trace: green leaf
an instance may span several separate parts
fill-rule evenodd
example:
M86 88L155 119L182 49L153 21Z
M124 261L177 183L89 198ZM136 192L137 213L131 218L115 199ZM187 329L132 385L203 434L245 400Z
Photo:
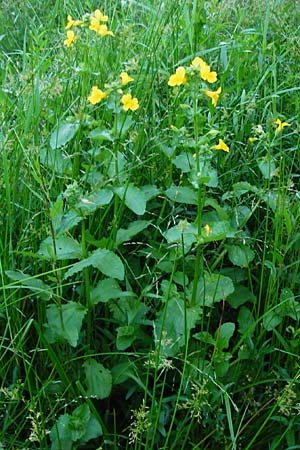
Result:
M194 334L193 337L198 340L206 344L213 345L215 345L215 341L211 334L207 331L201 331L199 332Z
M139 233L149 226L151 223L151 221L140 220L136 220L138 221L131 222L128 227L127 229L120 228L117 233L116 240L116 244L119 245L123 243L124 242L131 240L131 238Z
M115 193L121 198L119 199L123 200L125 196L125 203L128 208L138 215L142 215L145 213L146 205L146 198L144 192L140 189L131 184L127 186L123 186L115 188Z
M52 296L53 292L50 286L49 286L41 280L37 278L33 277L29 274L20 271L7 270L5 273L7 277L14 281L19 281L20 286L28 289L34 293L43 300L48 301ZM15 290L16 285L12 286Z
M229 346L229 342L234 333L235 328L235 324L232 322L227 322L222 324L215 334L216 346L218 350L219 351L223 351L223 350L228 348Z
M184 152L175 157L172 161L173 164L179 169L183 172L186 173L190 172L193 167L195 167L195 160L191 154L189 153Z
M284 317L279 307L274 309L269 311L264 315L263 320L263 324L264 328L268 331L270 331L278 326L282 321Z
M88 388L87 392L89 396L94 397L98 399L103 399L109 397L112 387L112 377L110 371L103 366L102 364L98 363L93 359L90 359L84 363L83 366L85 370L86 384Z
M77 241L70 237L60 237L55 240L56 255L56 259L61 260L72 259L76 259L82 257L82 247ZM38 253L42 256L48 259L54 259L55 255L54 254L53 242L51 237L47 237L41 244Z
M174 297L176 298L170 298L165 305L166 311L162 310L158 312L157 317L154 323L154 328L155 344L158 348L160 344L160 351L162 356L173 356L177 354L180 349L185 343L185 332L189 333L192 328L194 328L199 317L199 308L186 307L182 299ZM185 321L185 316L186 318L186 324Z
M99 141L108 141L112 142L114 141L114 137L112 136L111 131L104 128L97 128L93 130L88 134L88 138Z
M99 282L96 288L92 289L90 294L91 296L91 301L94 306L100 302L105 303L111 299L116 299L121 297L123 292L116 280L112 278L108 278Z
M200 278L199 282L198 282L196 298L198 304L205 306L211 306L215 303L225 299L234 292L234 286L231 278L218 274L208 274L206 271L204 277ZM193 283L191 283L190 292L192 292L193 287Z
M265 156L267 157L262 158L259 160L258 161L258 166L264 178L269 180L273 178L273 177L276 173L276 163L274 158L269 156Z
M67 414L61 415L52 428L50 434L50 438L52 443L51 450L71 450L73 447L73 443L79 444L83 444L102 435L102 427L91 412L87 404L82 404L74 410L72 415Z
M92 212L96 210L98 208L102 206L107 205L109 204L113 197L113 193L111 190L107 189L99 189L99 190L87 196L80 198L80 200L76 205L76 207L80 209L82 211L88 212Z
M118 139L123 139L126 135L130 128L133 122L133 120L131 116L129 115L124 116L123 114L118 114L117 117L116 130L115 134Z
M40 163L50 168L55 172L61 175L66 175L71 173L72 169L72 165L70 159L62 153L61 149L54 149L42 148L40 154Z
M188 204L197 205L198 203L198 199L196 191L188 187L182 186L176 186L174 185L164 192L165 193L169 199L175 202Z
M90 256L75 264L65 273L65 279L81 271L85 268L91 266L101 271L105 275L111 278L115 278L120 280L124 280L124 265L119 257L109 250L105 249L96 249Z
M64 122L59 124L59 126L54 129L51 134L50 139L50 146L52 150L58 149L59 148L65 145L72 139L73 139L79 129L80 125L79 122Z
M197 242L198 231L196 226L185 221L182 221L177 225L171 228L164 233L165 238L169 244L173 244L177 243L180 249L183 241L184 249L185 254L190 249L193 243Z
M122 351L126 349L131 346L131 345L134 341L136 337L135 334L135 329L133 326L129 325L127 326L122 326L117 328L117 335L116 346L118 350Z
M46 310L47 322L44 326L46 339L51 343L58 342L62 340L67 340L72 347L76 347L77 345L82 324L83 319L87 311L80 303L76 303L71 301L59 307L58 305L54 304L49 305Z
M64 214L60 217L58 216L53 223L54 229L56 236L58 236L64 233L65 233L71 229L83 220L83 216L78 214L78 212L74 210L70 210Z
M254 251L249 248L248 246L244 245L226 245L226 248L228 252L228 256L230 260L233 264L238 266L241 267L248 267L250 262L254 259L255 255Z
M256 298L252 292L246 287L238 284L239 285L235 285L235 289L234 292L227 297L227 301L232 307L236 309L238 308L245 303L249 301L254 302Z
M238 316L239 329L239 333L243 336L243 335L252 336L255 326L255 320L252 313L247 307L244 306L240 308Z
M60 449L68 450L72 450L73 445L72 436L72 431L70 426L70 422L71 416L67 414L63 414L65 415L60 415L58 419L52 428L50 432L51 446L51 450L62 450Z

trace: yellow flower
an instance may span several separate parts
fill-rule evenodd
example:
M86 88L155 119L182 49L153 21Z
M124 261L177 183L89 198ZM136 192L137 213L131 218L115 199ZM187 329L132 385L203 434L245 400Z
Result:
M213 106L216 106L222 89L220 87L216 90L218 91L214 91L204 90L204 93L213 100L212 101Z
M206 235L208 236L212 234L212 229L207 223L204 227L205 231L206 231Z
M77 39L77 37L74 32L75 31L69 30L67 32L67 37L64 41L64 45L70 48Z
M133 78L129 76L127 72L121 72L120 76L121 78L121 82L122 86L124 86L128 84L129 83L134 80Z
M110 29L109 31L106 25L99 25L97 32L99 35L103 37L108 35L113 36L114 36L114 34Z
M203 59L199 57L195 57L192 62L191 66L196 69L200 71L200 77L204 80L210 83L214 83L217 79L217 74L215 71L211 71L210 67Z
M207 66L201 70L200 71L200 76L201 78L209 83L213 83L217 81L217 74L215 71L211 71L209 66Z
M205 61L201 58L199 57L195 57L192 62L191 67L192 67L197 70L199 70L206 65L207 65Z
M279 118L273 123L277 125L277 127L275 131L276 134L282 131L284 127L289 126L290 126L292 125L287 122L282 122Z
M90 22L89 29L96 32L102 37L108 35L114 36L114 33L108 29L107 25L102 24L99 22L105 22L108 20L108 16L103 15L101 11L97 9L90 18Z
M90 96L88 97L88 101L94 105L98 103L102 100L107 97L107 93L106 93L97 87L97 86L93 86L91 90Z
M213 149L218 150L222 150L226 152L229 152L229 148L222 139L219 139L219 140L218 144L213 146Z
M123 109L126 111L130 110L133 111L137 110L139 107L138 99L137 98L133 98L131 94L126 94L122 96L121 101L123 105Z
M181 66L176 69L176 73L171 75L168 81L168 85L172 87L181 85L186 83L187 81L185 73L185 68L182 66Z
M103 15L101 11L98 9L94 11L94 15L95 17L98 21L99 22L101 21L106 22L108 21L108 17L107 15Z
M249 137L248 140L249 143L253 143L259 139L255 137Z
M67 23L65 29L68 29L72 27L72 26L76 26L75 27L83 24L83 21L81 20L73 20L71 15L68 15L67 18Z

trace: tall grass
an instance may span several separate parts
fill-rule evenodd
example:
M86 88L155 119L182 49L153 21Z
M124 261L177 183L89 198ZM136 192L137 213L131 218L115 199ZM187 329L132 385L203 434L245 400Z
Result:
M1 2L0 101L1 206L0 265L0 448L7 449L216 449L300 449L299 392L300 239L299 142L299 5L292 0L210 1L196 0L185 2L124 0L96 2L30 0L26 2ZM102 37L89 27L98 7L107 18L100 20L113 33ZM217 74L217 82L208 82L192 61L200 56ZM67 15L84 23L70 26L78 39L65 46ZM172 85L170 79L178 67L184 67L186 79ZM94 105L90 98L95 85L108 95ZM123 109L127 93L139 102L136 108ZM119 73L126 72L134 80L122 85ZM207 93L222 88L215 105Z

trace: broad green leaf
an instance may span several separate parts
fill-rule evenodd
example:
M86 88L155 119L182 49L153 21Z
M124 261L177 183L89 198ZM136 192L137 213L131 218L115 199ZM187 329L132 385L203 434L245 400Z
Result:
M230 237L234 236L235 231L232 226L230 222L226 220L221 220L214 222L206 221L205 224L209 226L209 231L206 230L205 225L201 230L201 236L199 239L200 242L205 243L221 240L225 238L226 237Z
M82 404L73 411L72 415L66 414L60 416L52 428L50 434L50 438L52 443L51 450L70 450L74 448L72 444L83 444L102 435L102 427L91 412L87 404Z
M99 189L99 190L91 194L81 198L80 199L76 206L78 208L82 211L88 212L92 212L96 210L98 208L105 205L109 204L113 197L113 193L111 190L107 189Z
M248 267L250 262L254 259L255 255L254 251L249 248L248 246L244 245L226 245L226 248L228 252L228 256L230 260L233 264L238 266L241 267Z
M142 190L131 184L127 186L123 186L115 188L116 193L122 201L124 199L125 205L137 215L142 215L145 213L146 205L146 198L144 193Z
M264 328L268 331L270 331L278 326L282 321L284 317L280 308L276 308L274 309L269 311L264 315L263 320L263 324Z
M46 312L47 322L44 326L46 339L51 343L58 342L62 340L67 340L72 347L76 347L77 345L82 324L83 319L86 313L86 309L81 304L70 301L66 304L62 305L60 309L58 305L54 304L48 306Z
M123 243L124 242L131 240L131 238L139 233L149 226L151 223L151 221L139 220L132 222L129 224L127 229L120 228L117 233L116 240L116 244L119 245Z
M119 257L109 250L105 249L96 249L90 256L75 264L65 273L65 279L81 271L85 268L91 266L101 271L105 275L111 278L115 278L120 280L124 280L124 265Z
M72 435L72 429L70 426L70 422L71 416L67 414L63 414L65 415L60 415L58 419L52 428L50 432L51 446L51 450L62 450L60 449L68 450L72 450L73 446Z
M87 392L89 396L94 397L98 399L103 399L109 397L112 387L112 377L110 371L104 367L104 366L93 359L90 359L83 364L84 370L85 368L86 384L88 389Z
M252 313L247 307L243 306L242 306L239 311L238 317L239 329L238 328L239 333L243 336L243 335L252 336L255 326L255 320Z
M117 138L119 139L123 139L126 135L130 128L133 122L133 120L131 116L129 115L118 114L117 116L116 131L115 133Z
M178 244L178 246L181 250L182 242L184 246L184 253L186 253L191 247L193 243L197 242L197 237L198 231L196 226L185 221L181 221L179 224L171 228L164 233L165 238L169 244Z
M122 351L126 349L131 346L131 345L134 341L136 337L135 334L135 329L133 326L129 325L127 326L122 326L117 328L117 333L116 346L118 350Z
M200 278L198 284L197 289L196 300L199 305L207 306L211 306L215 303L225 299L234 292L234 286L231 278L218 274L208 274L206 271L204 277ZM192 291L192 285L191 283L190 292Z
M174 185L164 192L165 193L169 199L175 202L188 204L197 205L198 203L198 199L196 191L190 188L191 187L180 186L176 186Z
M191 154L189 153L184 152L175 157L172 161L173 164L179 169L183 172L186 173L190 172L193 167L195 167L195 160Z
M227 301L232 307L236 309L238 308L245 303L251 301L249 302L254 302L256 298L252 292L246 287L238 284L239 285L235 285L235 289L234 292L227 297Z
M214 353L213 362L215 371L218 378L221 377L225 376L228 371L229 367L229 361L232 357L231 353L221 351L217 351Z
M65 145L72 139L73 139L79 129L80 125L79 122L64 122L60 123L52 132L50 138L50 147L54 150L59 148Z
M121 297L123 292L116 280L112 278L108 278L103 280L99 282L96 288L92 289L90 294L91 296L91 301L94 306L100 302L105 303L111 299L116 299Z
M33 277L29 274L20 271L7 270L5 273L7 277L14 281L19 281L20 286L28 289L36 294L40 299L47 301L51 298L53 293L51 287L49 286L41 280L37 278ZM15 290L16 285L12 286Z
M215 345L215 340L212 336L208 331L200 331L200 332L193 334L193 337L198 340L204 343L211 345Z
M53 171L61 175L67 175L71 173L72 169L72 165L70 159L64 155L61 149L54 149L42 148L40 154L40 160L42 164L48 167Z
M223 350L228 348L229 344L229 342L234 333L235 328L235 324L232 322L227 322L222 324L215 334L216 346L219 351L223 351Z
M108 164L108 174L112 179L116 178L121 182L125 183L125 182L128 177L127 160L125 156L122 152L118 151L117 154L111 154L113 155L108 154L109 157L107 158Z
M274 158L269 156L266 156L266 157L259 159L257 163L258 163L258 166L262 174L265 179L272 179L273 177L276 173L276 163Z
M111 135L111 131L104 128L97 128L93 130L88 134L88 138L99 141L108 141L113 142L114 140L114 138L112 134Z
M70 237L60 237L55 240L56 256L54 253L53 242L51 237L48 237L41 243L40 248L38 253L42 256L48 259L54 259L55 256L59 260L76 259L81 257L82 253L82 247L77 241Z
M199 317L199 308L194 308L190 307L185 309L186 306L181 298L172 298L165 304L166 311L160 310L157 315L157 318L154 322L154 334L156 347L160 346L161 355L166 357L176 355L182 346L184 346L186 338L185 333L189 334L191 329L194 328Z
M258 192L258 188L255 186L254 186L247 182L238 182L234 184L233 185L233 190L238 197L246 193L251 192L256 193Z
M71 229L83 220L83 216L78 214L78 212L74 210L70 210L65 213L60 217L59 216L53 220L53 224L55 233L57 237L62 234L65 233Z
M144 321L145 315L149 308L146 307L144 303L140 301L140 299L136 298L132 292L130 297L128 296L130 292L126 292L126 295L121 297L117 302L113 302L109 303L109 308L111 312L114 319L121 325L133 325L138 324Z
M146 201L147 201L153 198L158 196L160 193L160 191L156 186L152 185L143 185L145 186L141 186L140 188L143 192L145 196Z

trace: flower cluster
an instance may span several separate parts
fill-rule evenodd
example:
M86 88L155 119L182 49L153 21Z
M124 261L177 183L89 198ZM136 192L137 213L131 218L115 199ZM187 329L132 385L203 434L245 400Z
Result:
M67 36L64 42L64 46L71 47L78 38L78 37L73 29L74 28L87 26L88 29L97 33L100 37L109 36L114 36L114 33L108 29L107 25L104 23L108 21L108 16L103 14L98 8L93 13L89 14L85 14L81 20L74 20L71 15L67 15L67 23L65 27Z
M177 68L175 73L170 76L168 81L168 85L172 87L183 85L188 82L188 76L192 77L196 74L199 75L200 79L210 84L217 82L217 72L211 70L210 66L200 57L195 57L192 62L189 68L185 68L184 66L180 66ZM211 99L213 107L216 107L222 90L221 86L215 91L203 89L203 93Z
M120 74L120 82L116 83L116 86L119 87L118 92L123 94L120 100L124 111L129 111L127 110L136 111L139 107L139 103L137 97L132 97L131 93L124 94L121 87L125 86L135 80L126 72L122 71ZM110 92L108 91L104 91L100 89L96 85L92 87L91 92L87 100L93 105L100 103L103 99L107 98Z
M205 83L202 90L206 96L210 98L212 104L216 108L222 89L220 85L216 90L211 90L207 89L207 83L211 84L216 82L218 77L217 72L212 70L208 63L199 57L195 57L192 61L189 67L179 66L173 74L169 77L168 81L168 85L171 87L181 86L186 84L190 81L197 75ZM229 148L225 142L220 138L218 144L212 146L212 149L217 150L222 150L229 153Z

